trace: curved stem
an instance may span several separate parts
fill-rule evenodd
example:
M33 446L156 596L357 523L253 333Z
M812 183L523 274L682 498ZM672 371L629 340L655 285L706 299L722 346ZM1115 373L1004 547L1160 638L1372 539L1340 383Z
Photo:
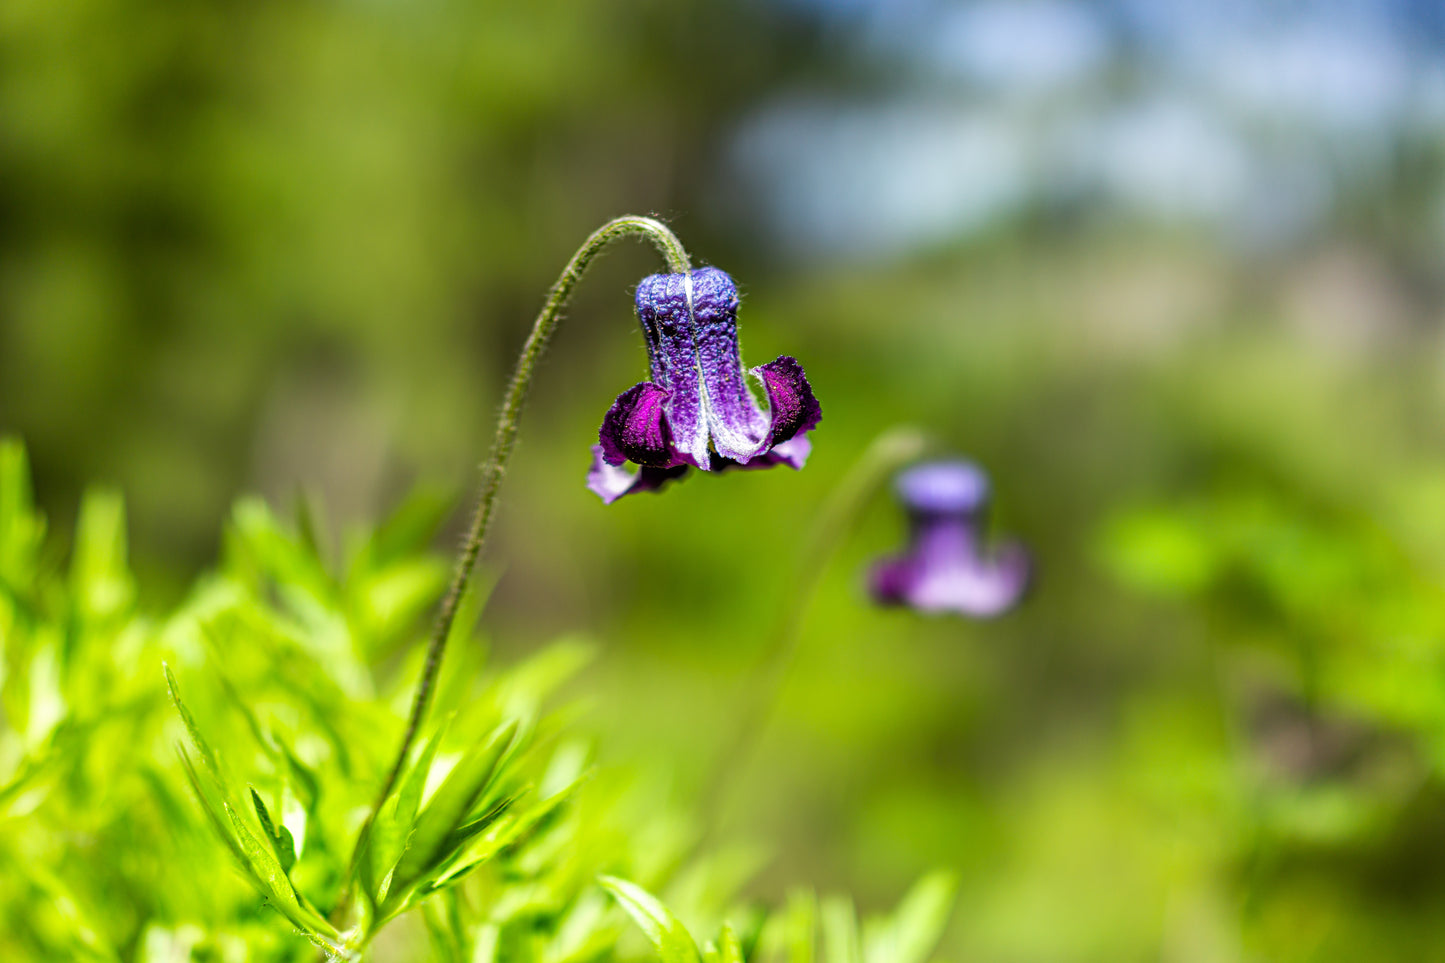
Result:
M648 217L626 216L611 220L593 233L575 253L551 289L518 358L502 407L489 456L483 467L479 492L468 535L457 557L449 585L431 631L423 668L400 747L358 839L364 840L375 817L393 791L426 716L456 613L485 540L501 483L514 447L520 418L537 365L573 291L596 255L613 240L630 235L643 235L656 246L673 274L691 271L690 260L680 241L663 223Z
M926 438L919 430L909 427L892 427L876 437L829 495L814 520L797 560L790 594L771 631L769 646L759 664L759 684L751 689L753 695L732 738L712 774L702 801L709 815L704 825L715 831L728 778L748 761L777 705L788 672L796 656L806 616L833 556L877 490L902 466L921 457L927 446Z

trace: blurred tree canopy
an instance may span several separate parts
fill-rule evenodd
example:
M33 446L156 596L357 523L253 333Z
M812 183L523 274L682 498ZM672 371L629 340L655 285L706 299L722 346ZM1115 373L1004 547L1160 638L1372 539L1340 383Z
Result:
M379 492L398 493L397 464L459 470L475 456L507 358L563 258L598 221L625 211L674 213L683 229L719 133L753 97L802 63L807 30L753 5L589 2L400 4L353 2L169 5L133 0L88 0L62 5L22 0L0 12L0 423L28 436L46 504L60 509L89 477L111 479L131 492L142 562L196 563L212 552L212 522L242 485L284 494L302 472L323 480L333 504L348 515L377 511Z

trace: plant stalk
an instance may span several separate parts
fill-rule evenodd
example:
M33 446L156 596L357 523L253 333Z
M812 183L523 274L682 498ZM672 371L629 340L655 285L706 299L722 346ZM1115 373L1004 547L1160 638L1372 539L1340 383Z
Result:
M832 559L872 497L900 467L919 458L927 448L927 439L918 429L898 425L879 434L830 493L812 524L797 559L787 599L770 633L769 645L754 676L760 681L750 690L753 695L733 736L710 777L702 800L708 816L704 824L708 832L715 832L729 778L747 763L780 699L789 669L795 660L807 614Z
M489 456L483 466L479 491L468 534L457 556L450 583L437 614L428 643L424 664L400 747L358 839L358 854L373 822L394 789L426 717L456 613L489 530L498 492L515 445L519 422L538 363L574 289L594 259L612 240L638 234L651 241L663 256L671 273L690 272L692 263L678 238L660 221L646 217L626 216L609 221L589 236L572 257L550 291L517 360L503 403ZM350 882L338 905L338 913L346 905ZM355 874L354 855L351 877Z

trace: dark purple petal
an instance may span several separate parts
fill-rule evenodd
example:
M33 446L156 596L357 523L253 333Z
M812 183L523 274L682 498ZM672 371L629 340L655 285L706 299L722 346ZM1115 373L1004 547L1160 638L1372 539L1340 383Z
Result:
M664 404L674 448L694 464L704 467L708 464L708 429L704 398L698 372L697 351L694 333L690 276L683 274L659 274L643 279L636 291L636 310L647 342L654 383L670 393Z
M782 356L775 360L752 370L762 379L768 395L771 422L768 437L768 446L773 449L816 427L821 421L821 408L813 392L802 367L792 356Z
M877 603L888 605L906 605L911 587L917 580L917 565L911 557L903 556L895 558L888 558L874 564L869 574L869 592Z
M909 511L930 514L974 515L983 508L989 496L989 482L983 471L968 461L956 460L933 462L917 466L900 474L896 482L896 488L900 498Z
M617 465L609 464L604 454L604 447L600 444L593 446L593 464L588 474L587 487L609 504L628 494L658 490L669 481L679 478L687 473L688 466L684 464L670 467L645 466L634 472Z
M604 417L599 436L601 456L609 465L618 466L629 460L640 465L666 467L674 463L668 421L663 412L670 392L648 382L643 382L628 389L619 396Z
M768 393L771 412L764 412L748 388L737 339L738 291L727 274L715 268L704 268L684 274L658 274L642 280L636 291L636 309L647 343L652 379L622 393L604 418L588 486L608 502L630 492L655 488L692 466L708 471L735 468L765 468L780 464L802 468L812 447L805 434L819 423L822 413L800 365L787 356L753 370ZM635 475L621 469L630 460L644 469Z
M765 450L769 421L748 389L741 360L737 331L738 294L734 283L726 273L716 268L708 267L691 272L693 317L699 368L707 405L708 428L716 451L721 457L744 462Z

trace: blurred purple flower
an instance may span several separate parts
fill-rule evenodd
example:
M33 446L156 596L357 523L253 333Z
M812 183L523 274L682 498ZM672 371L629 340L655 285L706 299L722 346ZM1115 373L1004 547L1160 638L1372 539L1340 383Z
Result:
M877 562L870 573L870 588L875 600L883 604L902 605L924 612L953 612L978 618L1003 614L1019 600L1028 582L1030 566L1027 553L1019 543L1010 541L985 555L981 543L981 529L990 486L982 470L967 461L941 461L920 465L902 473L896 481L897 492L910 516L910 543L906 553Z
M706 471L764 468L783 463L800 470L812 447L806 436L821 420L821 409L797 360L786 355L751 370L766 390L769 407L764 413L747 387L737 336L738 291L727 273L710 266L683 274L657 274L642 280L636 291L636 306L648 349L652 378L623 392L604 417L587 486L607 503L634 492L655 490L693 467ZM622 467L629 461L641 467L636 473Z

